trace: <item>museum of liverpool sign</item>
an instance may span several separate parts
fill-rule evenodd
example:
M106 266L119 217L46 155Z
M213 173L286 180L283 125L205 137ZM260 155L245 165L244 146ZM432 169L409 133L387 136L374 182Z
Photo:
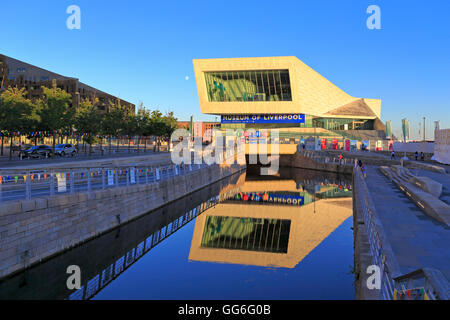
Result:
M221 118L221 124L246 123L305 123L305 114L263 114L261 115L223 115Z

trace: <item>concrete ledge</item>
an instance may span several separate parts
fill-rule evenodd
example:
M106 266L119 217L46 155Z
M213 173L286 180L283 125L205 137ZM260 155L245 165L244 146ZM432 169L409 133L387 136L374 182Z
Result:
M445 169L439 166L425 163L421 162L413 161L405 161L404 163L406 167L412 168L426 170L441 173L446 174L446 173Z
M427 177L411 177L408 182L412 184L429 193L435 197L438 198L441 196L442 192L442 184L439 183Z
M380 172L393 181L408 197L413 202L420 207L423 212L434 219L450 227L450 207L445 203L439 199L417 187L414 185L403 180L396 174L395 170L385 167L381 167Z

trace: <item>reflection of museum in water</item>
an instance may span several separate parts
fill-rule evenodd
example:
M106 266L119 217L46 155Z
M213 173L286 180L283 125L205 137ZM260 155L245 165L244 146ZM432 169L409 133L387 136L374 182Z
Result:
M247 177L245 184L240 187L239 193L197 217L189 256L191 260L251 265L293 268L347 219L352 215L351 184L347 181L343 181L333 175L317 180L317 174L311 173L311 180L308 179L308 171L302 171L301 178L296 178L289 170L278 177L266 177L266 179Z

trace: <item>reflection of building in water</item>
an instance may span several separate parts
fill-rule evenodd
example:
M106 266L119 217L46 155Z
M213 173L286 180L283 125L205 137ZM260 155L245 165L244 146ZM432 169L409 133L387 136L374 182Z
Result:
M294 180L267 180L265 181L247 181L244 186L241 187L240 191L232 200L244 202L266 202L279 204L296 205L302 205L312 203L316 199L348 197L352 196L351 186L347 184L338 184L334 183L330 184L320 183L308 183L304 181L296 183Z
M249 218L214 216L207 216L201 244L201 247L245 250L269 252L276 252L287 253L291 220L269 219Z
M345 198L325 199L317 200L314 207L313 203L302 206L296 206L255 203L251 204L233 201L228 201L217 205L214 210L207 211L197 218L190 250L189 259L197 261L229 263L251 265L293 268L348 218L352 215L352 201L350 197ZM246 184L242 189L248 188Z

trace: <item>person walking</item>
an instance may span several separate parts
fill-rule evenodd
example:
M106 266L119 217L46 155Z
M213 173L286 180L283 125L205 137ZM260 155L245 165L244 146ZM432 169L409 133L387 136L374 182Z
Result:
M343 157L342 152L339 156L339 165L343 164L342 163Z
M359 158L358 162L358 166L361 168L363 164L361 160Z
M425 156L423 152L421 152L421 153L420 157L421 155L421 160L424 161Z
M415 159L417 162L418 158L419 155L417 150L415 153Z
M395 160L395 153L393 150L391 153L391 160Z
M366 178L366 168L364 164L362 164L361 169L362 175L363 173L364 178Z

